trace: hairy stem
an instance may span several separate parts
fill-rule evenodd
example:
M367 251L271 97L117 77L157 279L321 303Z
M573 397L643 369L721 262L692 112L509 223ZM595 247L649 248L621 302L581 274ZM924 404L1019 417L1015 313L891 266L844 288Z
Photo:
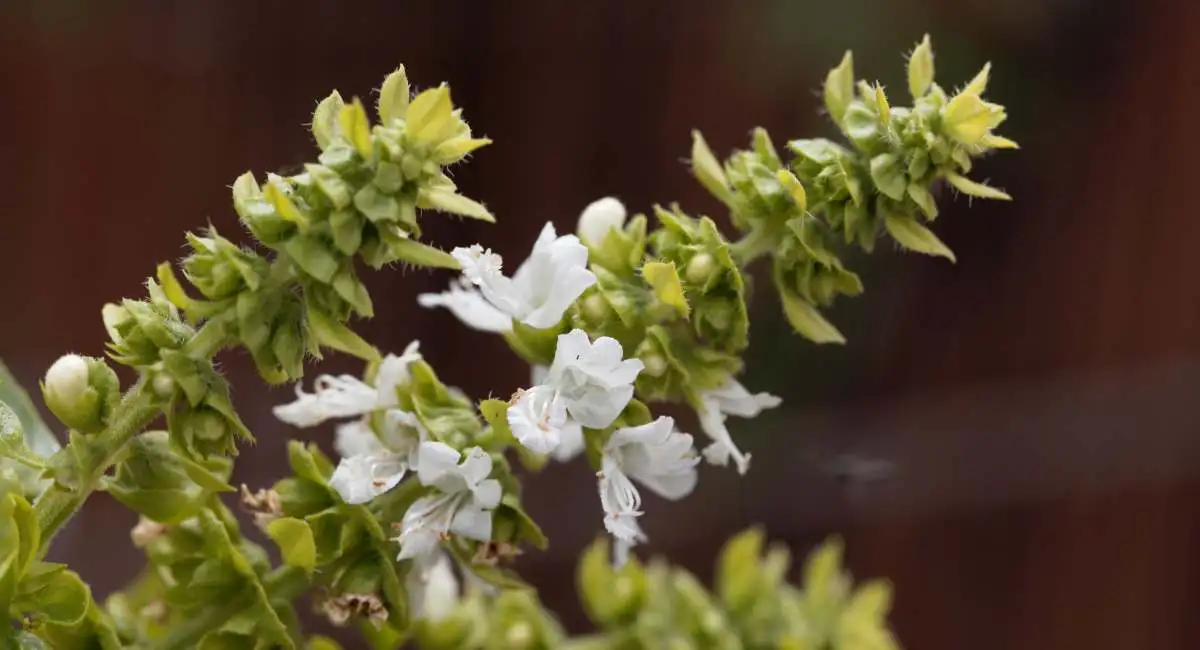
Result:
M195 647L204 636L213 631L219 629L233 617L254 604L254 593L248 590L245 594L219 606L210 608L172 628L170 634L153 646L154 650L187 650ZM273 570L265 576L262 583L270 603L290 602L302 594L310 585L310 580L304 571L296 567L283 566Z
M126 444L160 414L160 405L147 380L143 377L125 395L112 414L109 426L91 439L81 460L79 483L75 490L56 482L43 493L34 505L41 532L41 548L40 553L44 556L52 538L81 507L95 489L100 478L107 471Z

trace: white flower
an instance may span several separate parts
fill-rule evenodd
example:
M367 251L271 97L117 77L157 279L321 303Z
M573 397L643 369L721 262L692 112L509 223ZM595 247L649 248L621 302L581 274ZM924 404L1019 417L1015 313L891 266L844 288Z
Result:
M296 400L292 403L274 407L274 413L277 418L291 425L304 428L317 425L329 419L360 416L378 410L394 407L398 402L396 387L409 381L408 364L421 358L418 348L420 343L414 340L400 356L389 355L380 363L374 387L350 375L321 375L314 381L314 393L305 393L300 385L296 385Z
M744 418L756 417L765 409L777 407L782 401L779 397L766 393L751 394L747 389L731 377L727 382L717 389L701 393L702 408L698 411L702 430L714 441L702 451L706 459L710 464L726 466L731 456L740 474L745 474L749 467L750 455L742 453L733 442L725 423L726 415L733 415Z
M560 462L568 462L583 452L585 445L582 428L580 424L568 416L565 423L559 429L559 444L550 453L551 457ZM531 368L531 380L533 387L545 383L549 373L549 366L534 364Z
M397 435L390 436L396 449L385 447L366 422L361 420L340 425L336 430L335 447L342 457L329 482L347 504L359 504L368 502L395 487L403 478L415 461L414 457L420 438ZM398 409L388 410L387 422L407 422L412 415Z
M633 383L645 365L638 359L623 360L623 349L616 340L608 337L599 337L592 343L584 330L576 329L558 337L555 355L544 385L553 387L559 398L563 400L572 419L588 428L604 428L611 424L631 400L634 392Z
M452 254L462 267L464 277L480 289L484 298L502 312L534 328L544 329L558 324L566 310L588 288L596 282L596 276L587 269L587 250L574 235L557 237L553 224L547 223L536 242L528 259L518 267L512 278L502 275L502 258L477 244L468 248L455 248Z
M427 620L434 623L444 620L453 613L458 604L460 588L449 557L444 551L435 554L433 560L423 564L413 564L406 577L406 588L409 602L412 608L411 615L413 620Z
M426 293L418 295L418 304L426 308L445 307L464 324L473 329L486 332L498 333L510 330L512 320L510 316L493 305L465 278L461 277L452 282L448 291L440 293Z
M438 542L452 533L480 541L487 541L491 538L492 510L500 503L501 487L497 480L488 478L492 469L492 458L478 446L466 450L465 457L444 443L427 441L421 444L415 460L417 476L422 484L436 488L436 492L420 498L410 506L401 521L401 531L397 540L402 546L397 560L425 557L436 549Z
M604 446L599 483L599 493L602 507L605 513L605 527L617 540L632 543L645 539L636 520L641 514L641 496L633 482L635 480L660 496L672 500L677 500L691 493L697 482L696 465L699 459L694 455L692 436L674 430L674 419L663 416L648 424L617 429Z
M507 420L514 437L523 445L536 454L548 454L556 450L561 443L562 429L567 423L566 405L558 399L552 388L545 386L536 386L530 389L521 391L518 400L507 409Z
M627 212L624 205L617 199L613 197L605 197L593 202L584 208L578 220L577 231L580 238L584 243L593 246L600 246L610 230L621 228L624 224Z

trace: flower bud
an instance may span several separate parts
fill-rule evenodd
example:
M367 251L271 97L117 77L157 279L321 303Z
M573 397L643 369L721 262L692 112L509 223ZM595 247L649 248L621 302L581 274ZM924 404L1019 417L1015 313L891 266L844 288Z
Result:
M685 270L687 280L691 283L697 285L704 285L711 279L712 275L717 269L713 256L707 253L700 253L692 258L687 264Z
M580 238L585 244L594 247L600 246L611 229L623 227L626 217L626 210L623 204L617 199L613 197L606 197L591 203L584 209L579 217L577 231Z
M61 356L47 371L42 388L46 404L59 420L69 427L80 431L91 432L103 428L105 418L110 407L118 397L119 385L115 374L102 360L89 358L74 354Z

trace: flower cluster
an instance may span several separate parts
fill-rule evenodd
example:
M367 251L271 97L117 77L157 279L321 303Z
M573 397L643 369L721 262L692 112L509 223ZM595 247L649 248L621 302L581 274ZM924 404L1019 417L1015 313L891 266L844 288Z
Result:
M317 608L335 625L358 625L374 647L396 647L411 637L427 650L455 649L896 647L885 621L890 590L881 582L852 591L835 543L813 554L799 588L785 581L790 556L752 531L733 539L721 556L714 595L689 574L657 562L644 566L631 550L645 541L643 491L674 501L694 492L702 461L747 473L752 456L736 443L727 418L753 419L781 405L780 398L740 383L750 336L747 265L769 255L775 287L794 329L819 343L843 340L817 309L863 288L833 252L836 236L869 249L883 231L907 249L950 257L949 250L923 225L938 214L929 187L943 181L973 197L1008 198L997 190L965 178L975 156L1016 145L993 131L1005 118L1003 107L982 100L988 69L951 97L932 81L932 51L926 38L909 59L912 108L891 107L882 88L853 81L849 54L825 81L825 105L851 146L821 140L791 140L792 161L781 159L764 130L755 131L754 146L720 163L696 133L691 171L726 207L740 238L730 242L714 220L672 205L630 216L618 198L604 197L583 208L572 235L546 223L523 262L506 269L502 256L481 244L444 251L419 242L421 209L495 221L483 205L460 194L445 169L491 141L473 136L445 85L412 94L403 67L383 80L373 127L361 103L334 93L318 104L311 125L320 156L294 175L243 175L233 184L233 208L255 242L241 247L210 229L188 235L189 252L176 270L165 262L146 283L147 297L104 306L110 360L134 370L138 379L126 391L105 359L63 355L45 374L45 405L70 432L62 448L26 396L0 374L0 608L22 622L0 633L0 647L129 648L338 648L330 639L303 637L292 601L313 590ZM398 263L458 271L446 291L418 296L420 306L447 310L471 329L500 335L530 367L530 381L503 399L475 400L441 380L413 342L399 354L383 355L351 329L352 318L373 316L372 301L357 271ZM609 534L585 553L578 572L583 603L600 632L572 640L507 564L527 546L545 548L548 539L523 507L513 457L530 469L584 457L596 479L597 525ZM295 398L273 409L278 420L301 429L335 422L336 464L316 444L288 443L289 475L268 488L230 485L238 441L251 439L214 357L231 346L244 349L268 383L295 382ZM106 491L141 517L130 536L149 566L130 587L97 604L79 575L42 559L53 536L96 490ZM365 360L362 376L321 374L304 388L305 361L329 349ZM237 492L247 517L279 550L277 567L222 499ZM657 412L663 404L684 405L680 419ZM689 432L695 425L708 441L699 448ZM165 415L165 430L149 428Z

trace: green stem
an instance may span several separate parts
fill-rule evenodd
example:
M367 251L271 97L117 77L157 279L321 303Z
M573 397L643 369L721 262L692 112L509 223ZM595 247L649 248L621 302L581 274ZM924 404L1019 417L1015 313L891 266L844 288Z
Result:
M254 592L248 589L245 594L219 606L210 608L174 626L168 636L154 644L154 650L188 650L195 647L206 634L222 627L232 618L254 604ZM289 602L301 595L310 585L309 577L301 568L284 566L274 569L263 578L263 587L267 594L268 601L272 603Z
M772 229L756 227L737 241L730 244L731 253L739 265L744 268L758 258L769 253L777 247L780 240L779 233Z
M52 538L71 517L79 510L90 495L96 488L100 478L110 467L118 454L129 441L153 421L160 414L160 405L147 380L143 377L127 392L111 415L109 427L90 439L84 450L74 450L80 460L80 472L77 489L70 489L57 482L47 489L35 503L35 510L41 533L41 546L40 553L44 556Z

